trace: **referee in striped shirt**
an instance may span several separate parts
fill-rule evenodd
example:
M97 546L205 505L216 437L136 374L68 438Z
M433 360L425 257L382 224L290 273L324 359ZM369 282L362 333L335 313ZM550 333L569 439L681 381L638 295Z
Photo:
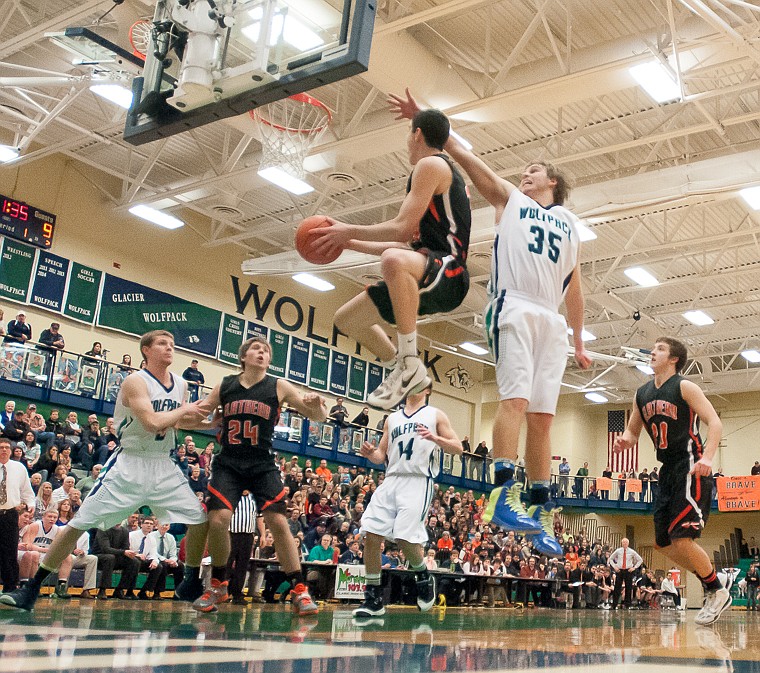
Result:
M232 604L242 605L246 604L243 592L253 545L254 534L256 530L256 508L254 499L250 491L245 490L233 514L230 525L231 550L227 565L229 581L229 592L232 597Z

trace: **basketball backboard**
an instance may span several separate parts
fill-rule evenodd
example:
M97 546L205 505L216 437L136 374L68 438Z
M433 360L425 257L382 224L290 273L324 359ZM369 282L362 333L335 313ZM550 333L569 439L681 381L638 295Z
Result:
M343 79L367 70L375 15L375 0L158 0L143 75L133 82L134 104L127 117L124 138L137 145L179 133L221 119L239 115L273 101Z

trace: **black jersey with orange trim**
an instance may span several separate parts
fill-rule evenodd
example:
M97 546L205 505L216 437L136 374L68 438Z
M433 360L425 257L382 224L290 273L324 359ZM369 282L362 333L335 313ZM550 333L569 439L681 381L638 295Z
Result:
M418 230L411 244L413 249L425 248L429 250L453 255L463 267L466 261L471 231L471 214L469 194L463 178L447 155L440 153L435 155L443 159L452 171L452 181L448 190L440 194L434 194L419 224ZM409 177L407 188L407 193L411 190L412 176Z
M220 386L220 403L222 410L223 420L219 439L221 446L220 458L238 461L244 465L263 466L273 464L274 454L272 443L272 438L279 415L279 401L277 393L277 378L267 375L259 382L246 389L240 382L240 375L225 376Z
M699 418L682 396L681 391L681 382L685 380L683 376L673 375L658 388L653 379L638 389L636 395L636 404L647 432L654 443L658 460L665 465L671 465L690 460L697 461L702 457L703 444L699 434Z

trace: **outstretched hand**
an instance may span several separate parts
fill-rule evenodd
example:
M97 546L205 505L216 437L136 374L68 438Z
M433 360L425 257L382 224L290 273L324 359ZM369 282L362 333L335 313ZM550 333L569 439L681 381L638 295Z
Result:
M392 93L388 94L387 102L391 113L396 115L395 120L406 119L412 119L416 113L422 110L412 95L407 87L405 90L406 99Z

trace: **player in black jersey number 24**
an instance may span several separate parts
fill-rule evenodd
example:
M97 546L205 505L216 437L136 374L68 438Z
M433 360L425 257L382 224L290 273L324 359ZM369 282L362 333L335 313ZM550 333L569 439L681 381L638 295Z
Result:
M731 577L721 581L707 554L697 542L709 514L713 485L712 462L722 434L722 424L714 408L698 386L680 375L687 358L687 349L681 342L669 337L659 337L651 353L651 365L655 378L638 389L628 426L614 446L614 452L630 449L638 439L642 429L646 429L657 451L657 457L663 464L660 476L659 496L654 505L655 546L676 564L687 569L699 578L705 591L705 603L694 621L702 626L712 623L731 605L730 589ZM698 432L700 419L708 425L707 439L703 444Z

